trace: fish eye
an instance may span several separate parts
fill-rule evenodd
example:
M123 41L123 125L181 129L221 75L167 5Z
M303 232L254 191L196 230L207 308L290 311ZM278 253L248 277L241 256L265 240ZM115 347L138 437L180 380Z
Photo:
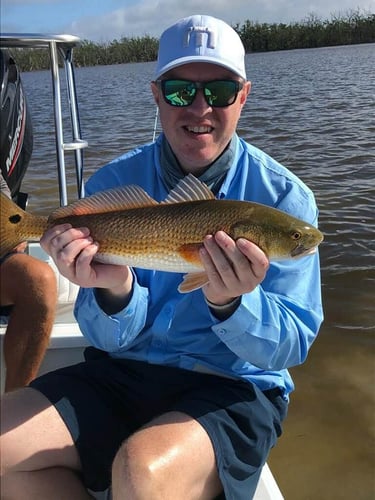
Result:
M301 233L297 231L296 231L292 233L291 236L293 240L299 240L301 237Z
M18 214L14 214L16 215L11 215L9 218L9 222L12 224L18 224L21 220L21 216Z

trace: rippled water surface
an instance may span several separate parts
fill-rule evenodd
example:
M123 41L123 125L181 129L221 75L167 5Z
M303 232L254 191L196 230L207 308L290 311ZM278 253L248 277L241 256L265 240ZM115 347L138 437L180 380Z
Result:
M265 150L303 179L314 190L320 210L320 227L326 237L321 247L322 274L325 322L305 364L291 370L296 384L283 436L270 456L270 465L287 500L371 500L375 498L374 472L375 468L375 364L374 351L375 227L374 218L375 186L375 125L374 86L375 44L247 55L248 78L253 82L252 91L239 125L239 133L248 141ZM83 137L90 143L85 155L85 177L122 152L152 139L155 111L149 87L153 74L154 63L76 69ZM54 141L50 91L50 74L46 72L24 73L24 81L34 119L35 137L34 153L23 187L30 195L29 211L48 214L57 204ZM68 193L74 198L75 180L71 175ZM69 157L66 170L73 172Z

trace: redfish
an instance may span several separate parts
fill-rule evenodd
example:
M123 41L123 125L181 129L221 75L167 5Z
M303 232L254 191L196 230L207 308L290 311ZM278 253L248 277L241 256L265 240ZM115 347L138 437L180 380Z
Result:
M203 287L208 282L199 255L199 250L202 246L204 237L222 230L235 240L242 238L252 241L262 249L270 260L291 259L311 254L323 239L322 233L313 226L277 209L254 202L231 200L217 200L209 188L189 173L160 204L148 195L140 186L132 185L102 191L55 210L49 217L33 215L24 211L1 193L0 232L0 256L4 255L22 241L38 241L48 227L68 222L74 227L88 227L92 237L100 246L94 260L101 262L169 272L186 273L178 289L182 294Z

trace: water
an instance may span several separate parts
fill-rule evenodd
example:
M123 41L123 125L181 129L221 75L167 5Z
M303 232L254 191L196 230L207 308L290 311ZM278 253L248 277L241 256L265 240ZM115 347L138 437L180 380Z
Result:
M375 497L374 471L375 417L374 307L375 273L374 268L375 246L374 240L375 162L374 79L375 45L360 45L247 55L248 76L253 81L253 88L239 125L239 132L245 139L268 152L302 178L315 192L320 211L320 227L325 236L321 251L325 322L305 364L291 370L296 384L283 436L268 461L287 500L369 500ZM83 135L90 145L85 154L85 177L122 152L152 139L155 111L149 86L153 73L154 63L76 69L76 77L80 104ZM35 130L34 155L22 188L31 193L29 211L48 213L58 202L54 166L54 139L50 92L50 74L46 72L24 73L24 81L34 118ZM71 175L69 186L70 197L74 198L75 181ZM72 162L69 158L66 169L72 173Z

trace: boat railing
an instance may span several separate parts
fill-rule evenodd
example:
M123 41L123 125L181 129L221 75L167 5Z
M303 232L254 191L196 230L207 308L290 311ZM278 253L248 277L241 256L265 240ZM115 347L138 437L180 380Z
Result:
M1 33L0 38L0 46L6 48L13 48L48 49L50 56L50 66L52 78L53 103L56 146L56 154L59 188L60 205L67 205L68 201L67 186L67 176L65 166L65 152L74 151L77 191L78 198L84 197L83 164L83 151L88 145L87 141L82 140L74 72L73 57L73 49L81 43L78 37L65 34L58 35L46 34L27 34ZM71 127L71 141L64 142L64 137L68 135L63 128L62 100L60 80L59 65L60 59L65 70L67 94L67 104Z

